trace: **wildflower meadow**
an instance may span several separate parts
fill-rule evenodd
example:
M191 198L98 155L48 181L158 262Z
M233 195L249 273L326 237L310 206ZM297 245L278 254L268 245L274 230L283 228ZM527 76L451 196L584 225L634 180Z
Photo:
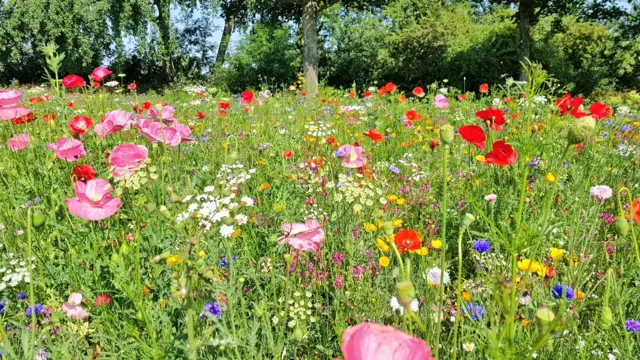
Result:
M284 88L248 89L236 95L212 87L194 86L144 93L104 66L90 73L59 77L56 65L61 59L52 52L48 56L48 85L0 89L0 351L2 359L524 359L637 359L640 348L640 148L640 95L634 91L607 98L583 98L570 94L541 67L527 62L523 67L529 80L485 84L473 89L457 89L445 80L404 91L394 83L342 90L321 87L318 93L305 93L304 83Z

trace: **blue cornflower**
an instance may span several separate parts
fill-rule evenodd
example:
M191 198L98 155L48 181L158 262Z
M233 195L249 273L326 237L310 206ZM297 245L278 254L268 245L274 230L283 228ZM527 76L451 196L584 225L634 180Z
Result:
M25 314L28 317L32 316L32 312L34 308L35 310L35 316L40 315L44 308L45 307L41 304L35 304L35 306L30 306L26 309Z
M218 318L221 318L222 312L219 305L216 301L213 301L208 303L203 306L203 310L214 316Z
M474 250L479 253L485 253L489 251L491 247L489 241L482 239L475 241L474 242L472 246L473 250Z
M467 304L466 309L467 314L471 317L471 319L476 321L481 319L485 317L485 312L484 308L480 305L476 305L472 303L468 303L470 304Z
M536 161L530 161L529 164L530 167L536 167L538 164L538 162Z
M389 170L393 173L395 174L399 174L400 173L400 169L393 165L390 165Z
M640 321L634 319L630 319L625 321L625 327L628 332L636 332L636 333L640 332Z
M229 265L229 261L225 258L227 257L224 257L219 260L219 265L222 267L228 267Z
M341 158L345 156L346 155L345 151L340 149L341 150L337 150L339 151L334 152L334 156Z
M604 138L608 138L609 134L606 132L605 132L600 135Z
M5 311L5 307L7 303L6 301L0 301L0 314L3 314Z
M232 255L232 259L234 262L237 261L237 255Z
M26 292L22 292L18 294L17 297L20 300L25 300L26 298Z
M552 296L556 299L560 299L564 296L567 300L572 300L574 297L574 290L570 287L565 285L559 284L558 284L553 287L552 292Z
M620 127L620 130L623 131L627 131L631 130L631 126L627 125Z

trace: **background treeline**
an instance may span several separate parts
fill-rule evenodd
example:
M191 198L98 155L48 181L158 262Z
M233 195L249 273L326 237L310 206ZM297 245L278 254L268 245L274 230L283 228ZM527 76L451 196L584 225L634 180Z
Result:
M0 0L0 83L38 83L43 81L44 57L39 49L48 42L54 41L66 55L61 74L75 73L85 75L98 65L108 65L114 72L126 74L125 82L135 81L142 87L161 87L174 82L202 82L235 91L250 87L287 85L299 81L302 72L308 81L317 67L318 79L330 86L363 88L375 83L393 81L406 89L446 79L453 85L473 90L481 83L496 83L506 76L516 78L520 77L520 62L525 56L540 63L573 92L582 94L640 88L640 2L636 0L616 1L558 0L480 1L392 0L383 1L313 0ZM232 31L244 35L235 47L228 46ZM222 37L213 33L223 29Z

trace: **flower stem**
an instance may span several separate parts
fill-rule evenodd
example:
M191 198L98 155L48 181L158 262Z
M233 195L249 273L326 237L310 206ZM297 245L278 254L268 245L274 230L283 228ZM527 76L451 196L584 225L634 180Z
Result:
M457 299L456 314L454 326L453 359L457 359L458 341L458 331L460 318L462 317L462 313L463 303L461 294L462 290L462 240L464 229L461 227L458 238L458 268L457 291Z
M555 179L553 183L552 188L550 193L548 193L544 209L543 217L542 219L543 229L546 229L548 221L550 211L556 192L559 180L560 180L560 174L562 167L563 162L567 155L571 145L567 144L560 160L560 165L556 169L556 173L552 175L555 175ZM526 168L528 171L528 166Z
M436 320L439 324L441 321L444 299L445 296L444 291L445 256L446 250L446 237L447 215L447 196L448 174L448 159L449 145L445 144L443 147L443 164L442 173L443 187L442 200L440 206L442 213L441 235L442 241L442 245L440 261L440 288L438 310L438 316ZM435 359L438 359L440 347L440 342L441 326L437 326L435 344Z

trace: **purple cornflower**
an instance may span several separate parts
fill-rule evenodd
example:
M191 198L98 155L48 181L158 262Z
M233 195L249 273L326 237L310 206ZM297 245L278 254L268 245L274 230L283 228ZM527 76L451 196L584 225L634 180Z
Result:
M473 250L474 250L479 253L485 253L489 251L491 247L489 241L482 239L475 241L474 242L472 246Z
M530 161L529 164L530 167L536 167L538 164L538 162L536 161Z
M34 311L35 309L35 314L36 316L41 314L44 308L44 306L43 305L38 303L39 304L35 304L35 306L30 306L26 309L25 314L28 317L32 316L33 309Z
M26 298L26 292L22 292L18 294L17 297L20 300L25 300Z
M633 332L637 333L640 332L640 321L634 319L630 319L625 321L625 327L628 332Z
M560 299L564 296L567 300L572 300L574 297L574 290L570 287L565 285L559 284L558 284L553 287L552 292L552 296L556 299Z
M627 125L620 127L621 132L622 131L626 131L624 132L631 130L631 126Z
M400 169L393 165L390 165L389 170L393 173L395 174L399 174L400 173Z
M7 301L0 301L0 314L3 314L5 311L5 307L7 303Z
M485 312L484 308L480 305L476 305L472 303L468 303L466 307L466 311L469 316L470 316L472 320L476 321L481 319L485 317Z
M203 311L205 311L214 316L218 318L221 318L222 314L222 312L219 305L215 300L204 305L203 306Z
M347 154L343 151L345 150L339 150L335 152L334 151L334 156L341 158L342 158Z
M353 267L353 275L356 280L360 280L361 277L365 270L363 266L359 265L357 265Z

